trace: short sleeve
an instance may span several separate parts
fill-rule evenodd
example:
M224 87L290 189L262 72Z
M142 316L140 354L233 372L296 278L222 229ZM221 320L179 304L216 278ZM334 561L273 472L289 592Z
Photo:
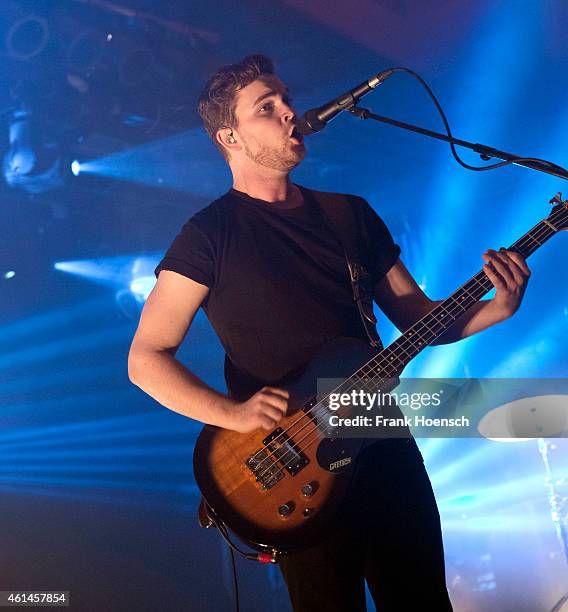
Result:
M182 228L173 241L163 258L153 272L157 278L161 270L170 270L176 272L210 288L214 287L215 281L216 255L215 230L211 223L211 215L204 210L193 216Z
M363 262L373 277L375 283L387 273L397 260L401 252L400 246L396 244L388 228L383 220L366 200L357 197L356 202L358 211L362 225L361 230L365 247L365 252L363 256Z

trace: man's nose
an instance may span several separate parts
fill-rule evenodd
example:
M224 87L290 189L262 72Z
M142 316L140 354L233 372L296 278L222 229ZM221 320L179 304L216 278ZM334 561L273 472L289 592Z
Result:
M297 119L295 110L289 107L284 111L283 115L283 119L286 123L290 123L296 121Z

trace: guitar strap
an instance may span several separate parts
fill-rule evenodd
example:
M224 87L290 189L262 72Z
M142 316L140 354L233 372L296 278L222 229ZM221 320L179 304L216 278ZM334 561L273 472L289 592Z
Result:
M353 296L355 302L370 345L381 350L383 346L376 328L377 320L373 311L372 276L364 267L361 262L359 246L359 234L355 215L352 204L345 195L311 191L317 204L324 222L343 248L351 285Z

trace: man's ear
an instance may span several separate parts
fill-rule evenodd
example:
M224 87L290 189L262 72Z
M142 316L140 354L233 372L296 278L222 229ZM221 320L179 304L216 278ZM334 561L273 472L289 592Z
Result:
M230 151L238 150L242 147L238 142L238 140L232 129L233 128L225 127L218 130L216 134L216 139L218 143L219 143Z

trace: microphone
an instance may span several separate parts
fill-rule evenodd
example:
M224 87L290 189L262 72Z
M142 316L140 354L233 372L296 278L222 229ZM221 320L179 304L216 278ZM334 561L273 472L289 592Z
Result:
M389 69L381 72L335 99L319 107L311 109L305 112L298 122L298 129L302 136L306 136L322 130L327 124L330 121L341 112L352 107L365 95L381 84L395 72L395 69Z

